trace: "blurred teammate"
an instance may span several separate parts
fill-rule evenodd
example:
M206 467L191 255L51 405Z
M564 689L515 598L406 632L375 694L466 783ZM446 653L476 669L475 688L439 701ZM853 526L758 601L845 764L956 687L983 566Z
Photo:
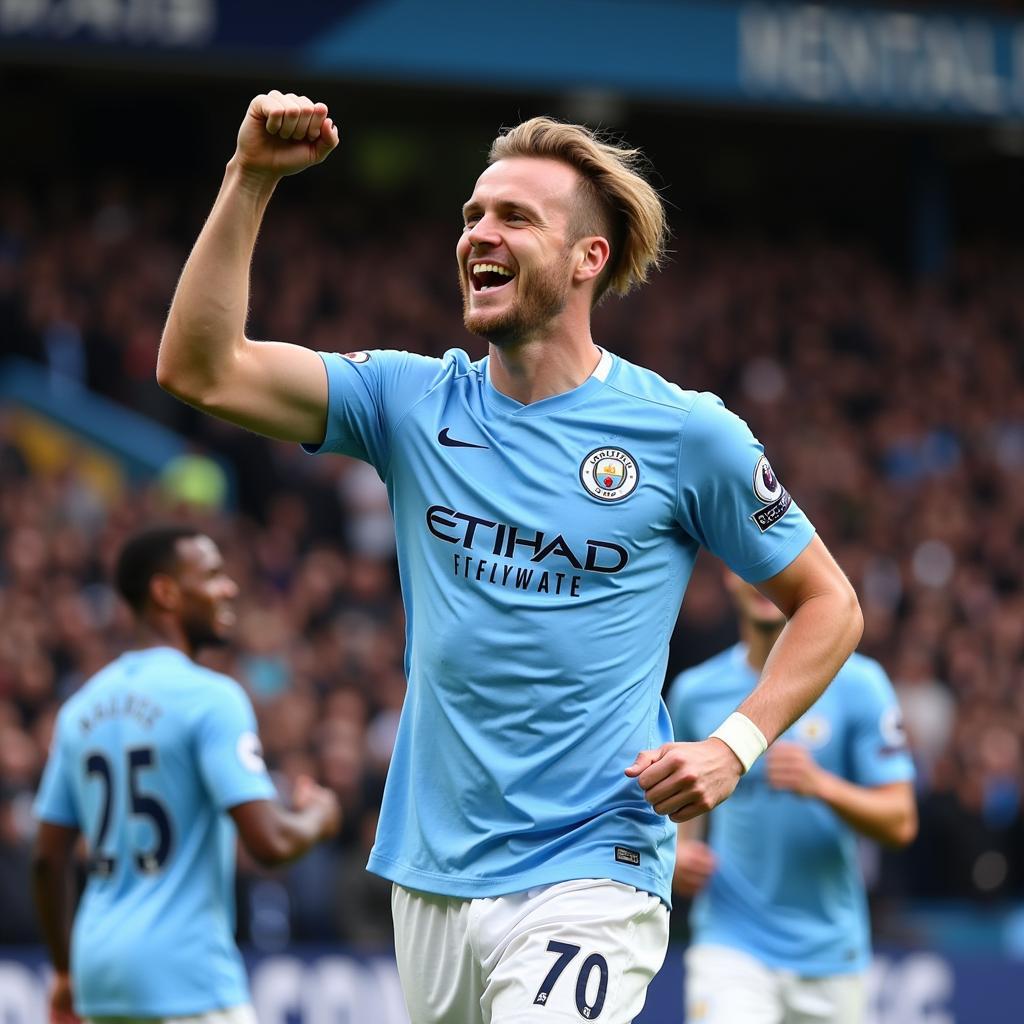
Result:
M740 783L729 802L710 815L710 846L696 838L698 822L681 824L674 883L677 893L697 897L692 914L693 942L686 955L687 1021L698 1024L861 1024L864 1020L864 976L871 955L866 897L857 861L855 835L859 833L890 846L904 846L915 837L917 826L912 763L907 751L896 696L882 667L870 659L853 653L826 691ZM667 699L677 739L699 738L752 690L786 622L774 605L732 573L726 581L739 614L741 643L681 675L673 683Z
M392 881L398 966L415 1024L633 1019L665 954L676 819L693 817L727 797L746 766L815 699L858 640L861 618L850 585L777 480L750 431L712 396L687 392L595 346L590 333L591 307L608 291L623 293L644 280L663 252L666 219L658 195L636 171L637 153L604 144L583 128L535 118L499 138L466 206L456 254L467 328L489 342L489 357L476 362L455 348L439 360L394 350L320 355L298 346L246 338L249 265L262 215L280 178L327 158L339 136L324 104L272 91L251 101L215 205L183 272L165 329L157 374L162 385L195 406L266 435L364 459L389 486L408 623L406 665L409 684L369 868ZM792 621L761 686L710 740L675 745L660 694L670 634L699 544L707 545L787 611ZM392 270L398 281L419 269L396 243Z
M96 674L61 708L36 806L40 824L34 855L33 892L56 974L51 1019L72 1020L72 1011L91 1020L161 1021L171 1018L211 1024L254 1024L243 965L233 940L235 829L254 858L267 866L287 862L337 831L340 814L335 796L306 777L296 782L293 811L283 808L263 762L251 703L236 681L193 663L198 647L221 642L234 620L232 603L237 591L212 540L194 529L169 527L138 534L122 549L117 568L117 586L137 617L136 646ZM69 933L72 850L81 831L88 841L88 880Z

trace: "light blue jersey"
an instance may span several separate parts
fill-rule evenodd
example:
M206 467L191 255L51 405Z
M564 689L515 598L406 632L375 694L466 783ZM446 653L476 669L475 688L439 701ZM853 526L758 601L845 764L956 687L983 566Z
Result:
M71 966L77 1013L84 1016L169 1016L192 1015L249 1002L243 963L233 940L235 827L224 811L240 803L277 796L261 757L252 707L242 688L230 678L201 668L176 649L161 647L124 654L94 676L61 709L35 810L41 820L82 829L88 841L91 868L72 931Z
M855 833L824 803L768 786L765 757L744 776L731 797L711 813L710 843L719 865L692 907L694 942L729 946L749 953L771 967L792 970L806 977L864 971L870 960L870 934L865 891L857 861ZM853 654L818 701L780 738L806 746L820 767L853 783L868 787L912 780L914 771L906 746L897 699L883 668L870 658ZM677 740L702 740L753 690L758 677L746 660L746 647L739 645L678 676L669 690L668 703Z
M488 365L454 349L441 360L393 351L324 355L330 387L326 439L317 450L344 453L371 462L387 485L395 521L399 567L407 616L406 669L409 683L369 869L410 888L461 897L498 895L577 878L610 878L669 899L675 828L646 803L638 782L623 775L639 751L669 741L672 728L660 697L670 637L699 546L706 545L749 581L779 573L809 543L814 531L773 475L751 431L712 395L684 392L652 373L606 353L595 374L574 390L526 406L498 392L489 379Z

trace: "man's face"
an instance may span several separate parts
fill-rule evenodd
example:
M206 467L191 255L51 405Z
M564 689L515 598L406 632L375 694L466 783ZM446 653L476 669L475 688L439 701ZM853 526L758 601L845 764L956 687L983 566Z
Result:
M238 592L237 584L226 574L222 556L215 543L208 537L201 535L179 541L177 546L178 564L173 575L179 587L181 598L179 608L180 623L193 647L225 644L235 621L234 601Z
M545 327L566 306L572 279L572 251L569 239L571 220L577 194L578 172L559 161L544 158L518 157L498 161L482 173L464 210L465 227L456 247L466 329L496 344L514 343Z
M725 583L740 617L758 629L769 631L781 628L786 622L785 616L772 601L765 597L752 585L733 573L727 573Z

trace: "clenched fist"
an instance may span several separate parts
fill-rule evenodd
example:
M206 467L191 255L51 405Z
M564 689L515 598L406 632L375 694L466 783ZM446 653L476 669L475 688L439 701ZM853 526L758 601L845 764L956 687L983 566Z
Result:
M338 144L339 138L337 127L329 116L327 105L293 93L283 94L275 89L268 93L256 96L251 102L238 134L235 159L240 168L248 174L261 176L271 180L299 172L323 161Z
M625 770L625 775L638 780L647 801L657 813L668 815L673 822L681 823L707 812L728 797L734 790L743 770L742 764L731 748L716 737L699 742L667 743L656 749L641 751L633 764Z
M315 810L320 820L320 829L319 836L321 840L328 839L337 834L341 825L341 808L335 793L331 790L318 784L309 776L301 775L296 778L292 794L293 807L297 811Z

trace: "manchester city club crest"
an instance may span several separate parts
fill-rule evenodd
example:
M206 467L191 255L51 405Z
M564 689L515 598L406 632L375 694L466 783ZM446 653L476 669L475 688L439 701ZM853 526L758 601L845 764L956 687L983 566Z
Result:
M798 739L807 749L815 750L824 747L830 741L832 732L831 725L828 719L819 715L812 715L801 718L794 727Z
M342 357L354 363L361 364L369 361L370 357L369 353L365 351L353 351L355 352L342 353Z
M639 479L639 474L636 462L630 454L624 450L612 447L594 449L584 459L580 467L580 479L587 492L599 500L605 502L616 502L625 499L636 489Z

